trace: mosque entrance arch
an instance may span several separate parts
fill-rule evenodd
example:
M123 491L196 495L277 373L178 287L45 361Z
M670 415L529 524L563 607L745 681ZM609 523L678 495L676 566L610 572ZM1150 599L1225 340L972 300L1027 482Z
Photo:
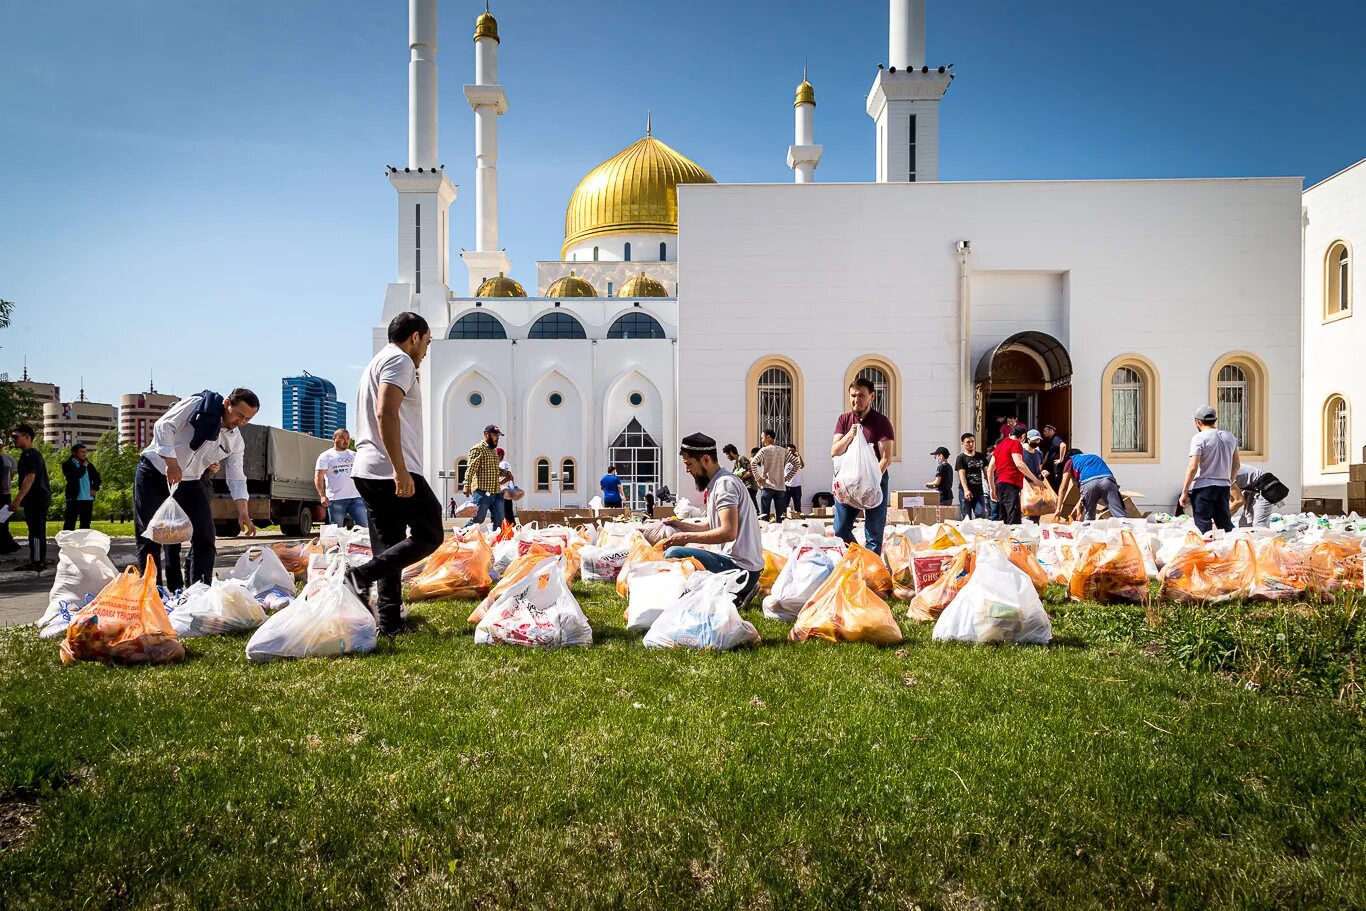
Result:
M609 460L615 466L622 483L623 504L633 509L643 509L645 495L654 492L661 482L661 449L637 418L632 418L609 447Z
M1004 418L1012 416L1036 429L1051 423L1066 439L1070 439L1072 362L1066 348L1058 340L1043 332L1025 331L1010 336L984 353L978 363L975 374L975 398L976 432L983 447L993 445L999 437L999 426Z

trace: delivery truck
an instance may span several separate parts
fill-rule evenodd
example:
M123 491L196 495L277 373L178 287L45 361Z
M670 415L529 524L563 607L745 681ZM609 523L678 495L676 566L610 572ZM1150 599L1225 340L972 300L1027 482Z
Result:
M249 516L258 527L278 526L284 534L309 536L314 524L324 521L325 511L314 484L315 468L317 457L332 445L331 441L270 426L248 424L241 428L244 446L243 467L247 480ZM235 504L229 494L222 467L213 478L212 510L218 537L234 537L240 533Z

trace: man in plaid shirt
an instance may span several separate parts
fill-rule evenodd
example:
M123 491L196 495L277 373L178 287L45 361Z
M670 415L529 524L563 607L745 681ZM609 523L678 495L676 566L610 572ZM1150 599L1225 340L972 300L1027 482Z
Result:
M501 527L504 517L504 499L501 488L502 473L499 467L498 442L502 432L496 425L490 424L484 428L483 440L470 449L464 484L465 493L475 502L476 514L467 525L481 524L486 518L491 519L494 529Z

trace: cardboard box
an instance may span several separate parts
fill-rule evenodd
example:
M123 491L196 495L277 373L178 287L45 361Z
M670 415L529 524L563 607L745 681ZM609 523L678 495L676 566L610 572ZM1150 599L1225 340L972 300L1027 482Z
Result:
M908 510L910 517L909 521L913 524L926 525L933 525L942 522L952 521L958 519L958 510L956 505L948 505L940 506L936 505L912 508Z
M903 508L889 508L886 521L888 525L907 524L911 522L910 510Z
M932 505L938 505L939 499L938 491L931 489L916 489L912 490L902 490L890 492L890 507L899 509L904 508L908 509Z
M1343 501L1339 499L1327 498L1306 498L1301 501L1301 512L1312 512L1317 515L1322 516L1343 514Z
M1366 464L1351 464L1349 467L1349 482L1366 482Z
M1080 486L1073 483L1069 488L1068 495L1061 501L1058 512L1055 517L1045 517L1041 518L1041 524L1052 524L1068 519L1080 500ZM1142 518L1149 514L1140 510L1133 497L1141 497L1146 495L1140 492L1121 490L1121 497L1128 518ZM1107 504L1103 499L1097 504L1096 519L1112 518Z
M1347 491L1347 496L1349 500L1366 500L1366 481L1359 481L1353 480L1348 482Z

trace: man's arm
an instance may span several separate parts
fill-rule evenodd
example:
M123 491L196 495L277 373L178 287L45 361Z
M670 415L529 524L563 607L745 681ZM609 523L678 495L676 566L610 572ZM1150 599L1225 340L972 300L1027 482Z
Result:
M1230 479L1232 486L1237 486L1236 479L1241 467L1241 463L1240 456L1236 448L1233 455Z
M415 487L403 456L399 411L405 396L405 390L388 382L381 384L377 413L381 439L392 465L396 496L403 498L411 497L414 493Z
M994 494L995 490L995 456L993 455L989 460L984 471L984 479L986 483L986 489L990 491Z
M243 468L243 455L244 449L239 436L237 445L228 455L224 470L225 480L232 498L236 507L239 525L247 537L255 536L257 530L248 513L248 494L246 478Z
M889 439L885 439L878 442L879 464L879 469L880 473L887 473L892 459L893 441Z
M325 493L325 477L326 473L324 469L315 469L315 477L314 475L315 488L321 500L321 504L325 507L330 505Z
M1179 501L1181 506L1185 507L1189 505L1189 494L1190 486L1193 481L1199 465L1199 454L1193 454L1190 458L1184 478Z
M665 546L687 546L705 544L724 544L735 540L738 533L738 509L734 507L725 507L718 511L719 527L713 528L675 533L665 540Z
M1012 460L1017 469L1033 484L1037 486L1043 483L1028 466L1020 453L1012 453Z
M11 506L13 509L17 509L34 484L36 478L36 474L30 473L23 477L18 494L12 501Z
M956 471L961 489L966 493L969 489L967 473L965 468L960 468Z
M166 462L166 478L169 485L178 484L182 479L182 470L177 458L174 440L176 434L186 426L202 400L202 396L188 396L177 402L153 424L152 441L154 451Z
M834 434L832 443L831 456L835 457L843 455L848 449L854 438L854 434L861 431L860 425L855 423L843 434Z

